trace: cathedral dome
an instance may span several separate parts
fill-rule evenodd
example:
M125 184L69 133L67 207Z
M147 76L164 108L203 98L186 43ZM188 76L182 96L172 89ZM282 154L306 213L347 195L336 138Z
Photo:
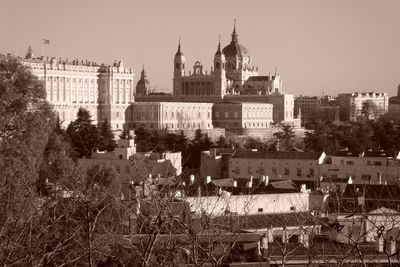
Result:
M249 56L248 50L242 45L232 42L230 44L224 47L222 51L225 56L228 57L244 57Z
M235 25L233 31L232 35L232 39L229 45L225 46L222 51L225 56L228 57L248 57L249 55L248 51L243 45L239 44L238 39L238 34L237 36Z

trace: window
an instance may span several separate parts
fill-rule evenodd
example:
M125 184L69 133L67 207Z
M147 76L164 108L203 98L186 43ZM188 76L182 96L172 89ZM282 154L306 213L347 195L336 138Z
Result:
M272 173L275 175L277 175L277 171L276 167L272 167Z
M286 175L290 175L290 172L289 168L285 168L284 173Z
M261 213L263 212L263 208L258 208L258 212Z
M248 166L248 174L252 174L252 171L250 166Z
M229 112L225 112L224 116L225 114L225 118L228 118L229 116Z
M381 166L382 164L383 163L379 161L375 161L374 164L374 166Z
M314 176L314 169L312 168L310 168L309 173L310 176Z
M361 175L361 180L364 181L370 182L371 180L371 175Z
M346 165L353 166L354 165L354 161L348 161L347 160Z
M216 112L215 117L218 118L219 118L220 115L219 112Z
M302 169L301 168L297 168L297 176L301 176L302 174Z
M234 112L234 118L238 118L238 112Z

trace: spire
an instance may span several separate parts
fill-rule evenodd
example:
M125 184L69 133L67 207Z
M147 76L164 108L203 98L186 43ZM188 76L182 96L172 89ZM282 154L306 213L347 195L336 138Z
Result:
M221 55L222 54L221 51L220 40L220 36L219 34L219 39L217 51L215 55Z
M25 56L26 59L32 59L33 57L33 51L31 47L32 46L29 46L27 52Z
M178 48L177 52L175 56L183 56L183 53L181 51L181 38L179 35L179 41Z
M232 40L231 42L237 43L238 41L238 36L236 32L236 19L234 19L234 28L232 34Z
M141 74L141 80L144 80L146 78L146 74L144 66L144 63L143 66Z

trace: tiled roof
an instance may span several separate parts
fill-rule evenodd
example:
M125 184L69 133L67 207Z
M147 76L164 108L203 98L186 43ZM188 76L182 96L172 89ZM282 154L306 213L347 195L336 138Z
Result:
M290 180L283 180L285 181L271 182L270 185L276 189L283 189L294 190L296 189L296 185Z
M316 160L320 158L322 153L323 152L270 152L248 151L238 151L233 154L232 158L249 158L280 159L297 159Z
M333 154L333 156L344 157L359 157L360 153L359 151L351 151L347 150L344 150L340 151L335 151Z
M269 81L269 76L251 76L246 80L249 81ZM275 76L272 76L272 80L274 77Z
M365 151L364 156L365 157L385 157L385 158L389 157L396 158L397 156L397 154L395 150L388 150L386 151Z
M306 212L293 212L291 213L284 213L262 214L235 215L227 215L220 217L216 217L212 219L212 222L221 225L225 225L233 228L234 229L238 228L243 230L248 229L263 229L271 227L285 227L305 225L316 225L320 224L317 218L310 213Z

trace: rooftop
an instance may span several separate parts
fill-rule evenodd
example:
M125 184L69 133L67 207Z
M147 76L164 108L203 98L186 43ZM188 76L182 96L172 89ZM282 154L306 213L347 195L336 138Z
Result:
M233 154L232 158L250 158L271 159L297 159L314 160L318 160L321 156L323 152L270 152L248 151L238 151Z

